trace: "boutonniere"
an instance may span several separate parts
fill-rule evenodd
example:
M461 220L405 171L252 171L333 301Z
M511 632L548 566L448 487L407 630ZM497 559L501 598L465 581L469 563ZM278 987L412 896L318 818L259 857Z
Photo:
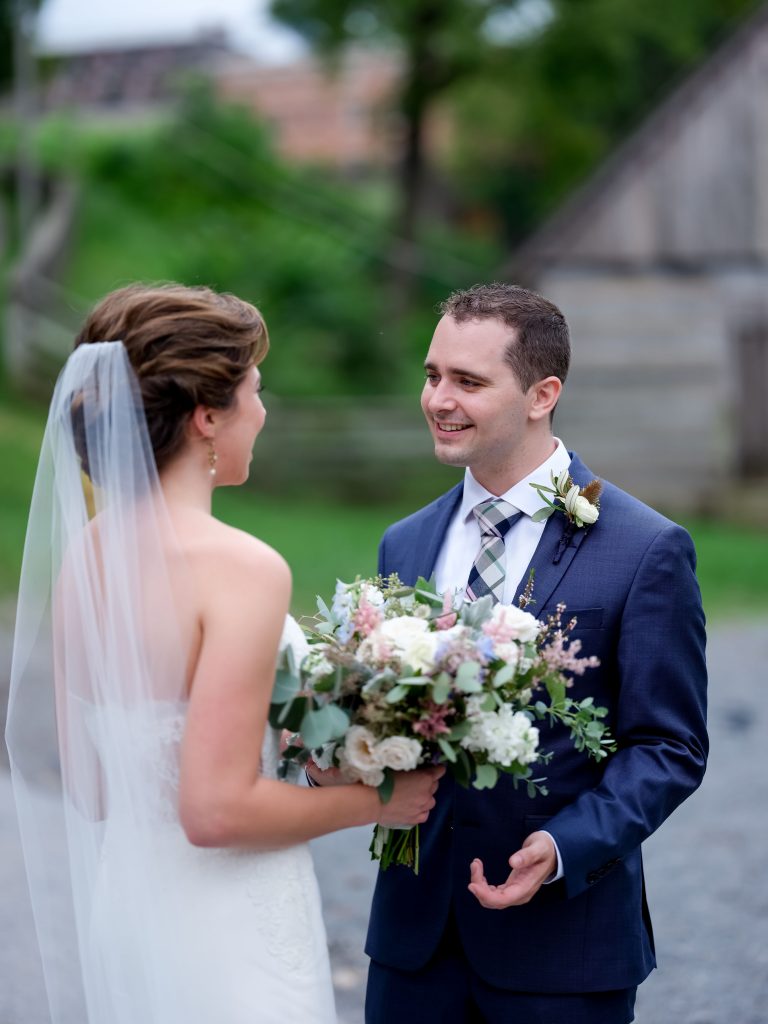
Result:
M589 526L596 522L599 516L599 497L603 487L599 480L593 480L582 489L574 482L568 470L563 470L558 477L551 473L552 487L534 483L529 484L534 488L545 503L544 507L532 515L532 521L543 522L558 510L565 514L569 522L578 528Z

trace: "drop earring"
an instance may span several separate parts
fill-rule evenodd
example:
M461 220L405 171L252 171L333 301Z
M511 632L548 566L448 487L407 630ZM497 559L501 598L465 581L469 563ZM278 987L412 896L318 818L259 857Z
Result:
M213 439L208 439L208 445L209 447L208 452L209 474L212 478L216 476L216 464L218 460L218 456L216 451L215 444Z

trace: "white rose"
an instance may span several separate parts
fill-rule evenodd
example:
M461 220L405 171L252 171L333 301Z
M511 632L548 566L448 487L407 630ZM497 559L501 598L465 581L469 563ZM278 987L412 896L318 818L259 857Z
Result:
M575 519L582 524L589 525L597 521L599 514L599 509L592 504L583 496L577 496L572 506L571 512Z
M415 769L421 760L422 752L422 745L418 740L399 736L393 736L379 742L376 749L377 759L382 766L397 771L409 771Z
M378 628L383 635L396 647L401 648L407 644L414 637L428 630L427 621L409 616L397 616L385 620Z
M352 781L361 781L368 785L375 786L380 785L384 778L384 773L376 751L376 740L372 733L363 726L352 726L347 732L343 749L339 751L337 757L346 776Z
M431 672L434 667L435 655L439 641L437 636L429 631L415 637L403 650L402 657L404 662L415 671L420 671L423 675Z
M399 616L384 621L375 632L391 645L403 661L416 671L428 672L432 668L439 638L429 630L427 621L417 618Z
M517 640L524 643L534 641L539 633L540 625L534 616L514 605L496 604L493 609L490 621L490 627L487 631L492 635L497 631L494 627L498 627L498 632L503 634L511 640Z

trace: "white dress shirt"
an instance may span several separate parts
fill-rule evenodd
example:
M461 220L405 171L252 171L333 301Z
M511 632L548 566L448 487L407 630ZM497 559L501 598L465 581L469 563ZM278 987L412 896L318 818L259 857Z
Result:
M534 471L502 495L493 495L477 482L468 467L465 474L463 497L450 523L436 563L435 574L438 591L464 589L481 544L480 528L472 510L480 502L497 497L501 498L525 514L510 528L505 537L505 580L502 604L515 603L526 582L523 577L544 531L546 522L534 522L530 517L544 505L542 499L530 484L535 483L551 487L551 473L558 475L570 465L570 455L560 439L556 439L557 446L552 455Z
M472 511L479 502L499 497L525 514L510 528L505 537L505 580L502 603L511 604L516 602L527 581L523 577L544 531L546 522L534 522L530 517L544 505L543 500L531 484L536 483L551 487L551 473L557 476L570 465L571 458L562 441L555 437L557 446L552 455L534 471L502 495L493 495L476 481L469 468L466 469L462 499L450 523L436 563L435 574L437 591L465 589L475 557L480 550L481 536L479 525ZM558 863L555 872L543 884L548 884L561 878L564 873L560 851L551 835Z

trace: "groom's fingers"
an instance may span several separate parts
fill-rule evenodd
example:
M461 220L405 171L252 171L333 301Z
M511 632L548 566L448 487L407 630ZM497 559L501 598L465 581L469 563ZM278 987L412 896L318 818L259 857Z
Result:
M469 889L482 905L489 909L503 909L528 903L544 882L556 870L556 856L553 843L547 834L535 833L527 838L522 848L510 857L509 861L512 871L506 881L500 886L489 885L484 876L482 861L477 860L473 861L470 870L471 879Z

